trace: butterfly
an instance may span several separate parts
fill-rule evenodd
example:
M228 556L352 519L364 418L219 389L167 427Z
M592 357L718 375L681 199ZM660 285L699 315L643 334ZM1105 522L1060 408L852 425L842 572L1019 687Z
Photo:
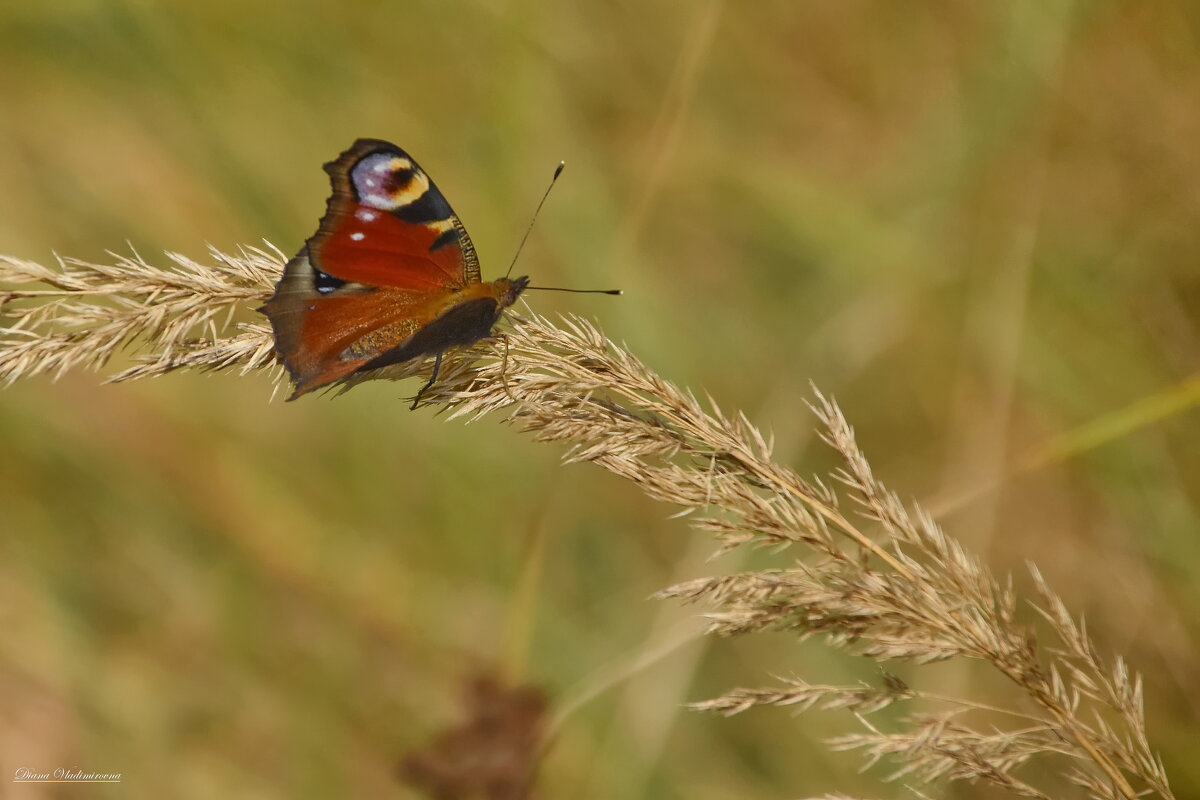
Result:
M503 310L513 304L529 284L527 276L483 282L475 249L463 225L437 187L411 156L392 143L374 139L360 139L324 167L331 180L332 192L317 231L286 265L273 295L261 309L272 325L276 352L295 386L289 401L358 372L368 371L432 355L436 356L432 376L417 398L435 382L443 353L450 347L469 345L490 335Z

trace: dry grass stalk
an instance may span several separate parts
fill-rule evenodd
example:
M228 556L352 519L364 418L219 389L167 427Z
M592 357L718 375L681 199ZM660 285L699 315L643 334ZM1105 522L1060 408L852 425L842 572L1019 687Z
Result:
M114 255L115 263L107 266L63 257L55 269L5 255L0 258L0 381L7 382L46 373L56 377L75 367L101 369L116 352L153 352L139 367L112 377L116 380L159 374L167 364L214 368L236 366L244 372L273 364L269 327L259 324L244 325L244 335L222 338L234 312L262 299L264 287L272 285L278 273L279 256L248 247L235 257L212 250L212 263L203 265L176 253L166 254L174 268L165 269L151 265L135 253L130 257Z
M1118 656L1106 664L1079 623L1033 567L1039 610L1054 647L1041 646L1017 616L1022 600L919 508L908 509L875 478L837 404L818 394L813 409L844 466L831 477L839 489L805 479L771 459L771 443L742 415L727 415L665 381L587 322L569 318L560 326L512 315L505 334L448 363L423 402L471 419L505 409L511 422L541 441L564 442L570 461L589 461L631 480L650 496L696 513L692 524L715 535L723 549L741 546L796 547L799 558L785 569L701 579L668 588L660 596L710 603L710 631L723 636L784 629L805 638L815 634L874 660L903 659L922 662L958 657L981 660L1007 677L1016 690L1010 708L992 707L912 690L897 679L885 678L883 687L815 686L796 679L769 690L737 690L696 706L732 714L757 705L851 709L868 732L838 738L833 747L865 751L870 763L887 756L899 765L892 777L911 775L927 780L983 780L1021 796L1044 798L1047 791L1014 776L1031 759L1053 759L1061 772L1095 798L1172 797L1165 772L1146 738L1141 683ZM224 338L215 323L222 314L266 297L282 263L263 251L249 250L236 257L215 254L216 265L207 268L173 255L177 269L160 270L135 257L107 267L65 260L59 273L16 259L0 259L0 282L48 282L53 292L10 291L0 295L0 313L14 321L0 332L0 376L7 380L78 366L100 367L115 350L131 345L152 353L113 379L145 377L183 368L250 370L271 367L269 330L261 324L239 324ZM952 706L952 712L910 717L899 731L881 732L862 715L915 697ZM990 717L986 732L963 721L971 713ZM997 712L1016 720L1020 727L993 728ZM428 365L411 365L382 378L425 371ZM9 304L22 299L42 300L40 305Z

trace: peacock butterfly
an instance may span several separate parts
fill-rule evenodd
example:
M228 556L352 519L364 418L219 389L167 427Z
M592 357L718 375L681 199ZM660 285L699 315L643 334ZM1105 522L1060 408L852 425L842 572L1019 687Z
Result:
M462 223L433 182L406 152L385 140L360 139L326 167L333 189L317 231L287 264L272 296L261 309L272 325L276 351L296 387L289 400L362 371L372 370L430 355L437 356L429 385L435 381L443 352L453 346L468 345L488 336L504 309L512 305L529 284L527 276L482 282L476 251Z

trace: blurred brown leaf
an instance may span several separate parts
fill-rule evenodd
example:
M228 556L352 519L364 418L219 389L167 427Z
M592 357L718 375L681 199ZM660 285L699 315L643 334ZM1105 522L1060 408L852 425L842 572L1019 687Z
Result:
M479 676L468 682L465 700L466 719L463 723L445 731L423 750L411 753L404 758L400 766L401 780L437 800L524 800L532 796L535 771L543 751L541 746L547 705L545 694L538 688L530 686L506 687L494 676Z

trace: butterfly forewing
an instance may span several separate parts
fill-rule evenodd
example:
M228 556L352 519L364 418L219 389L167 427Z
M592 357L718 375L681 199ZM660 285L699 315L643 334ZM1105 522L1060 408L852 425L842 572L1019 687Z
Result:
M475 250L462 224L439 190L408 154L393 145L376 140L361 140L326 167L332 179L333 192L318 232L308 244L314 267L339 279L375 286L428 290L436 286L450 287L463 286L481 281Z

